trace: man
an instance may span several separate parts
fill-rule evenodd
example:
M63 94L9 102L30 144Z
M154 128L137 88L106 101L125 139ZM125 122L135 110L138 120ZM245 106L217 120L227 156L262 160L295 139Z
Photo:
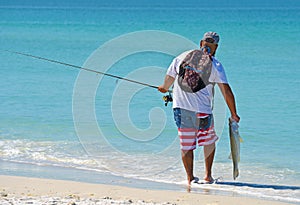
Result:
M212 183L214 180L212 176L212 168L215 152L215 142L219 139L214 130L214 125L212 113L213 102L214 85L218 84L224 98L231 114L231 118L237 122L239 122L240 118L237 113L234 95L229 85L222 64L214 57L218 47L219 39L219 35L214 32L206 32L200 42L201 53L208 54L211 65L211 72L208 81L210 82L205 87L195 92L188 92L183 89L178 78L179 78L180 68L183 63L183 59L179 57L175 58L168 69L163 85L159 86L158 90L163 93L168 91L172 84L174 84L173 91L173 105L174 117L178 130L178 134L180 138L182 161L187 175L188 185L190 185L193 180L195 181L199 180L193 175L193 166L194 156L193 151L196 147L197 141L199 146L204 146L205 168L204 183Z

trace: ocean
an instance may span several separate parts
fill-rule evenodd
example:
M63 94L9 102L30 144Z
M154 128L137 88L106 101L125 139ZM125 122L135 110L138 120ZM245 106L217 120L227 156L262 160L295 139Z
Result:
M217 87L214 110L216 127L219 138L213 170L214 177L219 179L219 184L194 186L191 191L248 196L294 203L300 203L300 133L298 129L300 108L299 76L300 42L300 5L295 1L260 1L243 4L238 1L227 4L217 1L214 6L189 1L183 4L178 1L151 2L130 0L126 3L119 1L108 2L88 1L84 3L79 1L28 1L24 2L15 0L10 2L0 1L0 58L1 62L0 77L0 174L66 179L98 183L132 184L136 186L149 186L154 188L184 190L185 174L180 156L179 143L171 105L164 106L163 95L148 85L159 86L163 81L166 70L173 58L182 52L197 47L204 31L217 31L220 35L220 43L216 56L222 63L236 99L240 120L241 148L240 175L235 182L232 177L232 162L228 157L230 152L228 130L228 110ZM4 50L21 52L99 71L148 84L143 85L112 77L85 71L68 66L11 53ZM195 175L201 178L204 174L202 149L198 148L195 153Z

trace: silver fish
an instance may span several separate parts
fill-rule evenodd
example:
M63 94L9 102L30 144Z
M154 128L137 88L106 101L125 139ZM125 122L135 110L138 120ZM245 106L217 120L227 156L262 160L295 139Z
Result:
M229 119L229 129L230 143L231 153L229 157L232 159L233 165L233 179L235 180L239 175L238 163L240 160L240 142L242 142L243 141L239 134L238 127L239 129L239 126L237 122L230 118Z

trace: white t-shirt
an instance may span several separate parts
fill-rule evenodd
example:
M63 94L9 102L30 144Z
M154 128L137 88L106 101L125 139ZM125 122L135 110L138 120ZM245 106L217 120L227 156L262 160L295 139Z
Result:
M169 67L166 74L174 78L175 78L173 90L173 108L180 108L196 112L203 113L211 114L212 112L213 86L214 88L213 84L209 84L204 88L195 93L191 93L183 91L178 84L178 78L179 68L182 61L186 55L191 51L187 51L182 54L174 59ZM212 57L212 69L211 74L209 78L209 82L214 83L223 83L227 84L228 83L223 66L216 58Z

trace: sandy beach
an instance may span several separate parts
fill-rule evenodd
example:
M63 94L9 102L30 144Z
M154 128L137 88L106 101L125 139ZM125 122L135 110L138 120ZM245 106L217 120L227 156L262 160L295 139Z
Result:
M188 205L192 204L215 205L233 205L231 204L248 205L258 204L265 205L283 205L288 203L269 201L253 198L227 196L213 195L207 195L203 194L174 191L168 191L130 188L126 187L110 185L94 184L70 181L35 178L0 175L0 194L1 192L0 204L65 204L69 205L82 204L136 204L140 205L157 204L184 204Z

